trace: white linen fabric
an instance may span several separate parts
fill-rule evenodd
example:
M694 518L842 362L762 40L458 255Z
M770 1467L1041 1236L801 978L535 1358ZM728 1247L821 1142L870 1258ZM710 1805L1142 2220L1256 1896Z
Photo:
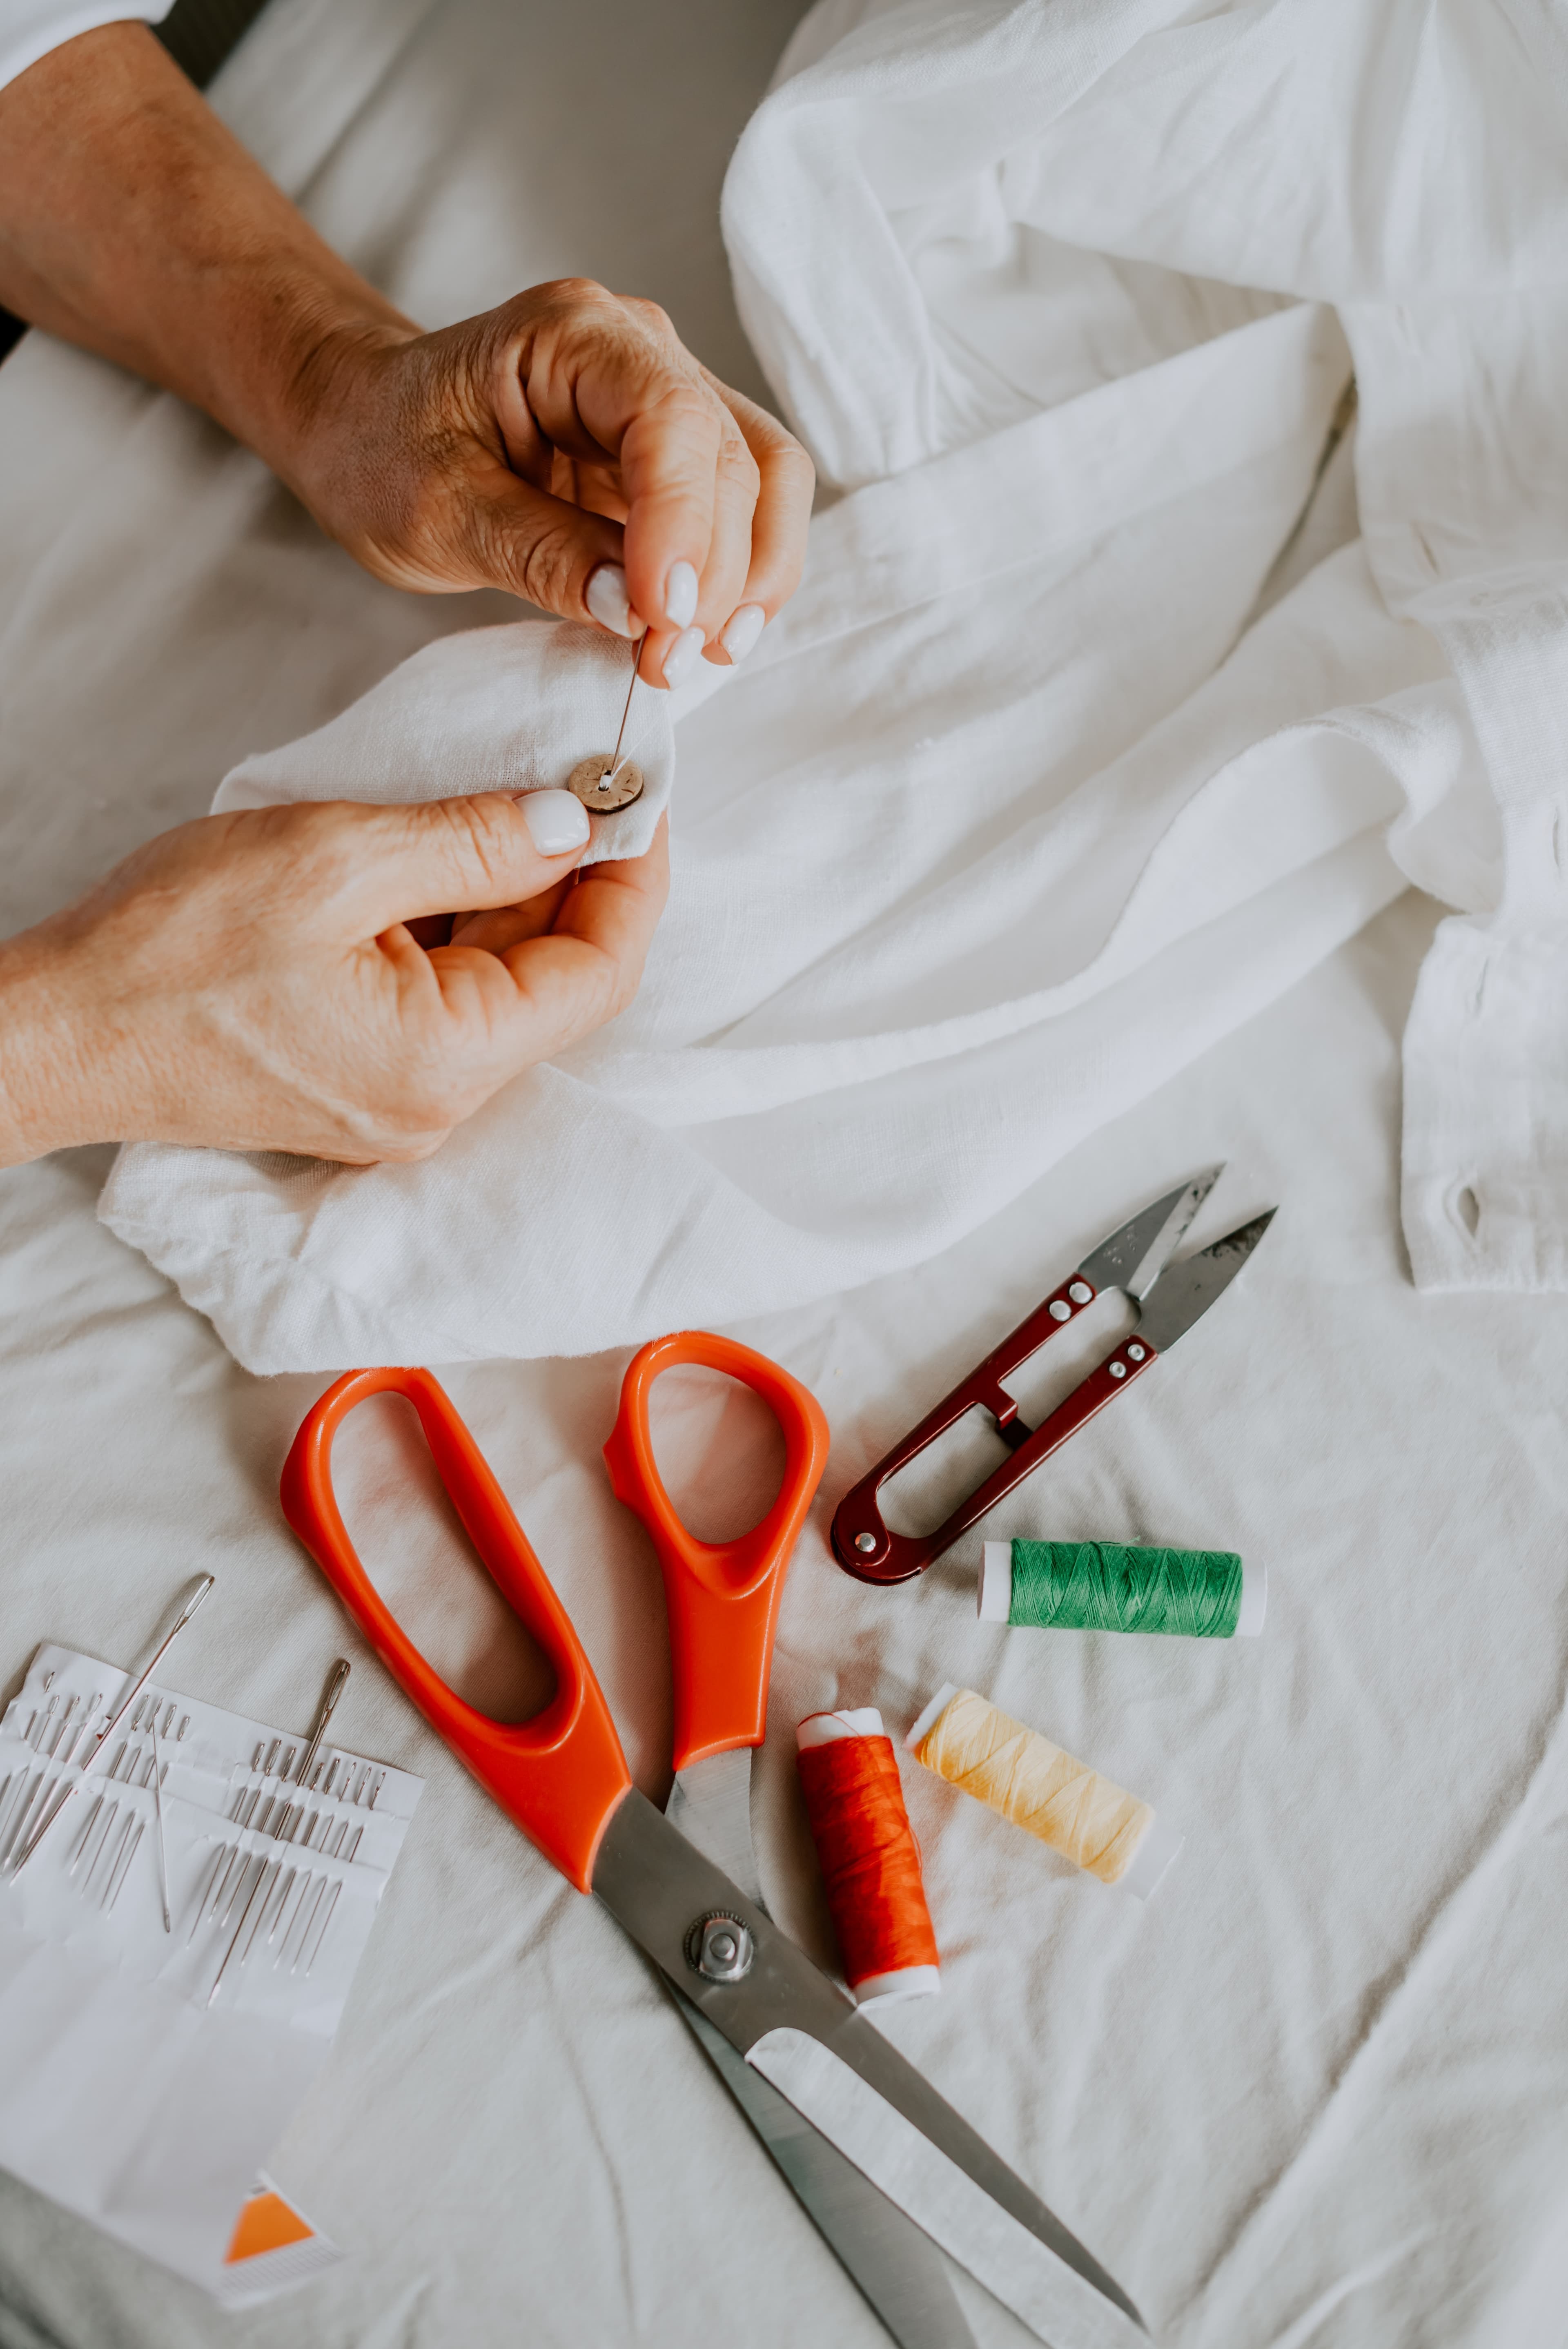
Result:
M1355 545L1322 564L1249 631L1245 617L1305 500L1346 366L1332 318L1297 305L847 500L815 525L809 581L749 665L678 721L681 772L672 898L637 1004L609 1030L507 1090L425 1165L354 1170L145 1145L126 1152L103 1198L104 1219L169 1273L253 1370L593 1350L681 1324L781 1308L929 1256L1018 1190L1031 1173L1290 983L1399 888L1382 836L1401 799L1357 710L1418 688L1440 667L1429 636L1387 617ZM469 676L502 652L494 635L433 648L327 729L358 777L397 756L381 714L435 694L409 772L433 791L471 782L471 735L442 747L455 662ZM240 771L220 803L282 774L335 772L310 742ZM544 736L539 771L552 776L595 745L580 730Z
M481 791L529 792L563 786L581 758L614 752L624 709L627 718L620 761L636 762L645 779L641 796L622 809L595 816L583 864L644 854L668 802L675 765L667 695L632 689L632 648L600 629L534 620L441 638L410 657L352 707L301 742L243 761L223 781L213 804L217 812L311 799L397 804Z
M726 226L742 314L773 383L831 479L849 483L903 470L1034 406L1145 362L1151 342L1198 338L1266 294L1334 302L1350 336L1362 408L1356 471L1367 559L1388 610L1429 628L1458 679L1493 800L1491 872L1477 895L1459 830L1429 826L1420 879L1465 912L1444 930L1418 994L1407 1050L1403 1212L1414 1275L1420 1287L1568 1287L1568 1076L1560 1018L1568 987L1568 478L1561 446L1568 385L1568 183L1561 160L1568 88L1568 10L1493 0L1391 0L1326 12L1288 4L1194 9L1166 0L975 0L956 13L938 0L876 9L834 0L800 28L774 95L748 129L726 189ZM1443 694L1400 715L1436 757L1455 711Z
M1559 1951L1568 1863L1560 1394L1568 1381L1568 1320L1558 1299L1416 1294L1398 1242L1399 1037L1435 913L1412 894L937 1258L734 1329L810 1384L830 1413L834 1454L785 1591L757 1826L775 1913L833 1962L795 1781L794 1724L822 1706L877 1704L894 1729L954 1672L1181 1817L1182 1864L1148 1909L1115 1899L923 1772L905 1777L944 1957L944 1996L889 2014L888 2032L1115 2270L1168 2349L1560 2349L1568 2282L1568 1990ZM95 1149L0 1174L0 1465L7 1694L38 1639L131 1658L185 1574L211 1566L219 1587L181 1646L181 1683L254 1716L306 1723L334 1654L354 1655L341 1733L429 1780L330 2062L270 2167L348 2257L304 2295L235 2318L0 2176L0 2349L676 2349L743 2331L761 2349L885 2349L882 2333L797 2209L624 1938L526 1847L363 1652L276 1511L277 1473L319 1378L253 1379L150 1266L93 1219L108 1154ZM172 402L36 335L0 371L0 901L7 926L38 917L139 839L209 804L214 779L256 749L316 730L422 644L507 607L397 596L321 542L257 462ZM614 0L526 12L507 0L274 0L219 83L218 103L342 248L433 323L574 268L659 298L722 374L759 391L727 298L713 219L724 159L784 42L788 8L690 0L674 13ZM862 1470L1121 1216L1220 1154L1233 1165L1195 1239L1278 1198L1283 1213L1240 1283L1174 1353L913 1589L869 1592L829 1563L828 1516ZM645 1791L664 1795L670 1733L658 1569L601 1468L624 1351L572 1362L461 1364L444 1375L579 1625ZM976 1625L972 1594L981 1532L1224 1543L1269 1568L1269 1624L1254 1644L1060 1638ZM466 1695L520 1718L543 1692L455 1539L400 1407L370 1404L339 1439L338 1491L377 1586ZM1496 850L1458 685L1418 681L1356 711L1352 750L1422 780L1398 854L1435 859L1464 809L1476 888ZM655 1391L660 1466L698 1532L733 1531L759 1496L746 1413L673 1379ZM1262 599L1274 618L1319 557L1356 582L1375 640L1391 627L1358 560L1338 461ZM978 1078L937 1108L984 1163L993 1130ZM981 2349L1024 2349L1026 2335L957 2277ZM729 725L747 672L682 723L681 825L695 730ZM989 1050L1018 1089L1044 1091L1028 1031ZM922 698L937 626L912 655L912 746L942 721ZM1109 689L1137 695L1147 646L1118 651ZM822 735L857 723L847 661ZM869 886L898 826L870 843L844 886ZM914 1104L895 1143L928 1147L932 1116ZM465 1202L430 1203L460 1249Z
M0 0L0 88L54 49L77 36L119 20L160 23L169 14L174 0Z
M1290 9L1231 11L1190 26L1170 5L971 6L956 18L915 0L856 23L842 5L809 19L730 171L725 216L745 316L787 406L847 501L815 524L807 586L743 674L683 710L673 902L639 1003L609 1031L511 1087L427 1167L347 1172L142 1146L121 1158L102 1209L257 1370L592 1350L686 1320L778 1309L930 1256L1350 933L1409 874L1484 920L1448 930L1418 1000L1407 1092L1406 1236L1422 1285L1553 1285L1564 1231L1554 1204L1557 963L1551 562L1568 558L1546 472L1551 296L1534 340L1493 295L1483 318L1540 384L1502 396L1471 316L1476 289L1548 271L1562 185L1526 108L1506 190L1470 220L1479 122L1509 119L1516 83L1502 36L1384 11L1397 71L1356 11L1312 30ZM1346 305L1368 411L1356 461L1372 537L1326 554L1292 585L1269 576L1307 507L1350 360L1322 295ZM396 788L469 789L485 727L459 718L470 679L503 656L499 637L422 659L389 689L434 745ZM1399 176L1357 160L1435 43L1471 86L1440 175L1418 107ZM331 771L305 744L225 788L321 791ZM332 741L374 778L386 700L335 720ZM595 748L542 703L533 717L541 772ZM1408 570L1423 530L1449 552L1447 586Z

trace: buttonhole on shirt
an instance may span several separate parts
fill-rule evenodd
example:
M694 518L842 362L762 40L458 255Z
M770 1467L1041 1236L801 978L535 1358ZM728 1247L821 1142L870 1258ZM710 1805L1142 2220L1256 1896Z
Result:
M1480 1209L1479 1198L1471 1185L1466 1184L1458 1187L1450 1195L1450 1212L1470 1237L1475 1237L1478 1229Z

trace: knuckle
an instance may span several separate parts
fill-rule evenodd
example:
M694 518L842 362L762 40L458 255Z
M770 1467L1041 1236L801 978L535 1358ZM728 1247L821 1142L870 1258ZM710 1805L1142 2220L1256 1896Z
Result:
M560 612L575 609L578 599L574 595L576 574L583 566L581 549L569 523L545 522L521 550L511 549L513 569L522 595L542 609Z
M589 277L572 275L553 280L535 289L536 296L553 307L595 306L613 304L614 298L602 284Z
M624 297L624 306L645 329L661 340L679 341L670 316L658 303L645 297Z
M727 485L742 492L754 505L760 492L762 476L758 461L738 431L726 434L718 453L717 471Z
M484 794L426 802L425 818L449 855L453 874L466 892L477 880L483 887L505 893L513 887L517 842L508 801L496 793Z
M814 462L806 449L791 436L785 435L780 444L770 455L770 463L781 479L796 489L804 500L809 502L815 490L816 471Z

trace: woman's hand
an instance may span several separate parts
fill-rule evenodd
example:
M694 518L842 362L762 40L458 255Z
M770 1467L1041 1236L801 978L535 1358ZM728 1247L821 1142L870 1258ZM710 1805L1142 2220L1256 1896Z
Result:
M265 459L335 537L380 577L426 592L500 586L558 614L634 636L650 628L641 672L650 683L675 682L698 659L738 660L799 582L814 482L810 459L783 427L697 364L658 307L575 279L541 286L464 324L426 335L330 250L211 112L142 24L112 23L66 41L0 91L0 302L22 316L134 369L198 404Z
M799 583L815 477L806 452L771 417L709 374L688 354L656 305L616 296L592 282L569 280L527 291L497 310L431 336L352 327L328 336L302 370L292 398L293 440L273 457L325 527L377 575L427 593L500 585L552 612L634 636L649 628L640 671L650 683L678 683L704 651L717 662L740 660Z
M563 791L513 797L494 793L397 808L315 802L202 818L139 848L85 899L0 947L0 1164L15 1164L62 1144L123 1137L294 1152L355 1163L422 1158L512 1077L618 1013L634 996L667 884L664 823L645 857L593 865L572 885L589 831L586 811ZM456 910L455 942L421 947L408 925L444 931Z

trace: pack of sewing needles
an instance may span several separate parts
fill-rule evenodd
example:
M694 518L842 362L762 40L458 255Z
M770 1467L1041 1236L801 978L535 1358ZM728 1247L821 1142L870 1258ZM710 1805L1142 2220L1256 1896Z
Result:
M193 2281L216 2291L236 2217L268 2155L324 2061L423 1781L329 1742L279 1731L149 1681L95 1751L90 1742L119 1706L131 1677L80 1651L44 1646L0 1723L0 2165Z

